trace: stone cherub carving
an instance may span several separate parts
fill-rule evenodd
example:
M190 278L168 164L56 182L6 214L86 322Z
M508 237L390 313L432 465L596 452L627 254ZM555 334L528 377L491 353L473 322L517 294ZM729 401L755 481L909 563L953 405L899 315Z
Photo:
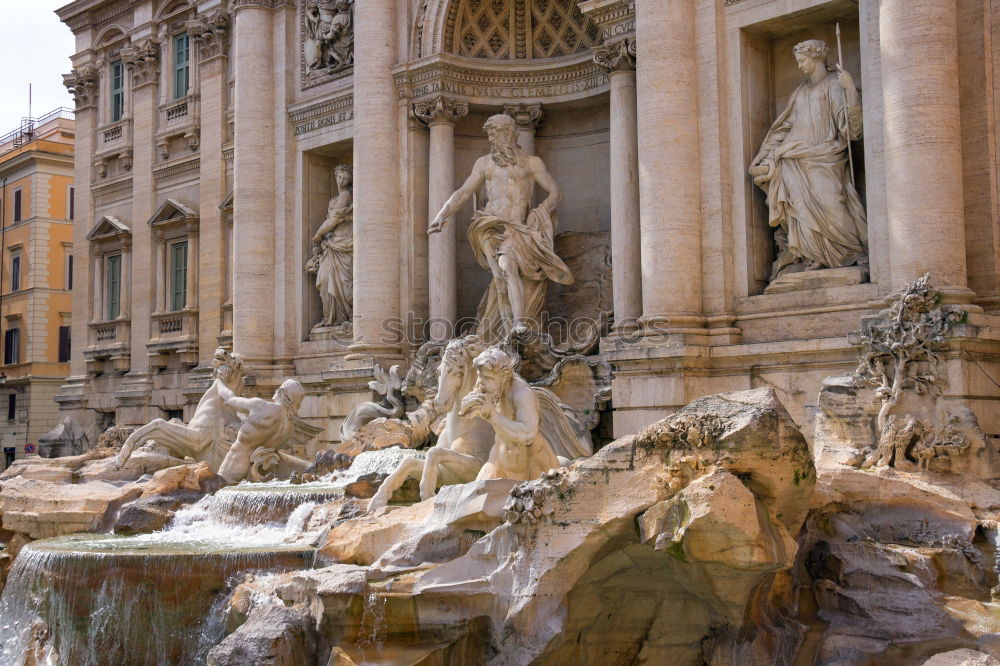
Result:
M287 379L275 392L271 401L259 398L246 398L238 396L224 384L218 385L218 395L228 408L245 415L234 442L227 453L219 469L219 474L231 483L239 482L247 477L251 470L252 457L262 448L276 451L285 445L295 432L297 411L305 395L302 385L297 380Z
M354 63L353 0L310 0L306 6L304 18L304 54L307 73L327 70L332 72L346 68Z
M503 114L491 116L483 126L491 143L491 154L478 158L468 179L448 200L428 227L428 234L440 231L455 212L484 184L488 200L484 208L475 212L469 230L469 238L477 262L492 274L493 278L481 309L478 333L486 343L494 343L513 333L521 334L538 322L544 303L547 280L562 284L573 284L573 274L553 250L553 238L556 225L555 210L562 198L561 190L540 158L525 153L517 144L517 128L513 118ZM535 183L549 194L537 208L531 209L531 198Z
M316 274L316 285L321 298L323 310L322 326L349 325L353 311L353 192L351 167L339 164L334 171L338 191L329 201L327 217L321 224L312 239L315 244L312 255L306 265L306 270Z
M852 76L839 65L831 68L827 63L828 47L822 40L808 40L795 45L794 53L800 69L807 77L792 95L785 109L774 122L749 170L755 183L766 193L770 226L774 227L779 253L772 268L771 280L786 272L842 267L867 263L867 225L865 211L855 188L849 168L849 142L860 138L863 130L860 98Z

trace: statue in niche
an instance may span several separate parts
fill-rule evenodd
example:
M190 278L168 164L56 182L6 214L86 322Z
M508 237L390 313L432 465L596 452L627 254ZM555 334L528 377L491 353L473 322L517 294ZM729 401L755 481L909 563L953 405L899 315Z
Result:
M783 273L867 264L867 229L866 214L852 180L849 164L849 142L861 137L863 129L860 97L850 74L841 67L827 65L828 47L822 40L808 40L795 45L794 52L799 68L807 77L792 95L785 109L774 122L749 170L755 184L766 193L770 226L775 228L775 238L779 253L772 269L771 281Z
M573 283L573 274L553 250L553 238L556 226L555 210L563 195L541 159L525 152L517 145L517 128L513 118L503 114L491 116L483 126L491 142L491 154L478 158L468 179L447 201L429 226L428 233L437 233L447 224L447 220L485 183L487 198L485 206L475 212L468 233L476 261L494 276L480 310L478 334L488 345L513 334L522 335L538 322L544 304L547 280L566 285ZM537 208L531 209L531 199L535 183L549 194Z
M338 165L334 171L338 192L329 201L327 216L313 237L314 246L312 255L306 265L306 270L316 274L316 285L321 297L323 312L322 326L349 326L353 311L353 237L352 233L353 205L352 171L350 166Z
M346 68L354 63L353 0L310 0L306 6L304 20L304 54L307 73L326 71L334 72Z

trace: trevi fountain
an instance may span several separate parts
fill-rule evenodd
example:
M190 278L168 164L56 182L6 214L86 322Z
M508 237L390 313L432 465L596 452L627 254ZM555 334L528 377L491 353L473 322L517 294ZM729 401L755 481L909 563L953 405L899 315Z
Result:
M623 664L730 665L1000 665L1000 246L992 41L1000 29L997 6L969 0L77 0L57 12L78 38L68 85L77 102L76 182L85 219L73 244L82 287L74 293L72 374L55 397L65 421L41 442L43 455L18 459L0 477L0 664L16 666L190 665L239 666ZM117 256L129 274L109 279L108 258ZM107 105L123 89L124 117Z

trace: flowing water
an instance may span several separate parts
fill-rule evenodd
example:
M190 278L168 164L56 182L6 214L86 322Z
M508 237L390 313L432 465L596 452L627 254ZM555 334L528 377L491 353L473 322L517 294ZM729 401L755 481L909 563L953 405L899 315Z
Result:
M75 666L203 664L208 650L225 636L223 613L228 592L249 572L286 571L311 567L316 535L305 532L306 523L317 504L342 496L344 486L365 474L390 472L403 457L419 453L392 449L360 454L350 468L313 483L294 485L287 482L245 483L223 489L177 512L166 530L144 535L81 534L36 541L25 546L17 557L0 601L0 665L19 664L30 653L37 662Z

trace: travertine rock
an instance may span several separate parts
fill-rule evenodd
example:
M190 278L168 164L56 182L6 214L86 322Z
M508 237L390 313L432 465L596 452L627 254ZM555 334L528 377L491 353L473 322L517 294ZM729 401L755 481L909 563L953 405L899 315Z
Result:
M207 662L208 666L244 666L251 664L258 666L296 666L313 663L315 651L315 627L306 617L282 606L269 606L259 608L250 615L246 623L209 651Z
M365 661L365 646L377 642L387 662L407 664L434 657L434 663L495 664L633 663L771 663L771 659L791 659L802 627L787 615L788 572L794 563L796 537L808 510L815 475L807 444L769 388L700 399L669 419L609 445L590 458L518 487L513 494L479 483L443 487L434 501L342 522L330 531L322 548L323 557L363 567L335 566L294 575L310 579L321 609L320 633L331 640L333 664ZM264 598L292 580L291 575L253 582L239 598ZM426 645L450 646L439 654Z
M923 662L923 666L1000 666L1000 661L993 657L985 653L969 649L958 649L936 655Z

